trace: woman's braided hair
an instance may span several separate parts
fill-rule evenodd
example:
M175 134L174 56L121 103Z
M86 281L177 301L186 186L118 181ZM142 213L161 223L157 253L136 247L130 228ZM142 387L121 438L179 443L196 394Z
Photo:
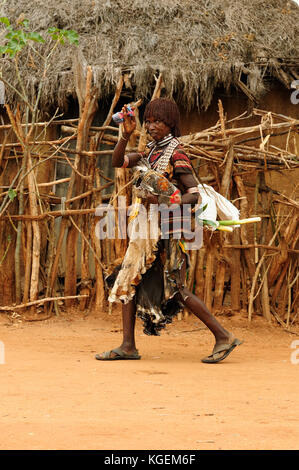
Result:
M144 120L150 117L153 117L162 121L168 126L170 127L172 135L175 137L181 136L180 127L180 113L177 104L173 101L167 98L158 98L153 100L148 103L145 109L144 116Z

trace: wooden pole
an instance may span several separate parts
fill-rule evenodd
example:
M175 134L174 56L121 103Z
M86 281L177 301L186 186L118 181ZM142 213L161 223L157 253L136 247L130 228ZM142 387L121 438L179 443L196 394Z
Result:
M87 134L83 131L91 125L92 116L96 109L96 96L95 89L91 89L92 71L91 67L88 67L85 85L85 95L84 106L81 100L80 102L80 107L83 107L82 115L79 117L78 129L77 149L81 150L84 142L83 140L84 136L81 134ZM57 272L59 259L62 247L62 245L68 222L67 218L63 217L61 222L55 257L51 271L50 286L50 293L52 295ZM76 284L76 257L73 250L77 249L76 243L71 246L72 252L70 255L71 260L66 259L70 261L69 266L66 267L66 283L65 287L66 291L74 292ZM71 199L73 194L73 190L76 180L76 173L74 169L72 169L71 177L67 192L66 199ZM74 165L76 169L79 167L80 159L80 154L76 154ZM70 242L74 243L75 236L73 231L72 236L69 236L68 244L70 247ZM67 272L68 267L70 267L70 273Z
M267 269L264 262L261 268L261 274L263 281L261 296L262 311L265 318L270 324L271 320L271 316L269 296ZM268 219L264 217L261 222L261 232L260 243L265 244L267 239ZM264 194L261 200L261 206L264 214L268 214L270 205L269 202L269 195ZM261 186L265 186L265 173L261 171L260 175L261 179Z
M105 292L104 275L101 263L97 260L103 261L101 241L97 236L96 227L97 221L96 217L92 217L91 224L91 236L93 247L97 256L95 258L95 306L96 310L100 310L104 308ZM102 202L102 197L100 192L94 193L93 206L98 207ZM101 183L99 173L96 169L95 174L96 184L98 187Z
M246 247L242 254L244 258L245 265L247 266L249 277L249 285L252 281L254 276L255 271L254 258L254 245L249 245L248 238L248 228L246 224L239 227L240 235L240 239L244 247ZM240 199L240 219L247 218L249 217L248 199L243 181L240 175L235 175L234 180L236 184L238 195ZM248 300L249 303L249 297Z
M229 254L230 264L230 274L231 278L230 285L231 303L231 307L233 311L239 311L241 302L240 298L241 286L241 270L240 249L230 250L230 256ZM240 244L240 235L238 229L234 229L232 235L232 239L235 244Z
M97 102L95 90L92 86L92 68L87 66L86 81L77 80L76 87L81 112L78 127L78 134L76 146L76 151L81 151L85 149L87 145L89 129L97 109ZM65 281L65 296L70 297L76 295L77 273L78 241L79 234L75 226L71 225L68 229L66 241L66 248L68 255L66 258ZM83 182L81 177L77 174L77 170L82 173L84 172L84 158L79 156L72 170L71 182L73 180L73 187L76 195L83 192ZM66 306L69 307L73 305L74 299L71 298L66 301ZM78 200L75 200L71 206L76 210L79 206ZM74 220L77 224L77 219ZM84 74L82 69L82 75Z
M221 233L219 236L219 243L215 252L217 260L216 270L215 291L214 301L215 299L216 301L213 306L213 310L218 310L221 308L224 296L224 286L227 266L231 266L231 274L234 269L238 270L238 266L232 267L230 261L229 250L224 248L227 238L227 234ZM220 187L220 194L229 199L230 190L234 157L234 151L233 146L231 143L228 148L225 165ZM237 293L237 286L231 283L231 295ZM236 279L233 273L233 282ZM232 256L237 260L237 255ZM223 116L222 116L223 125L224 126Z

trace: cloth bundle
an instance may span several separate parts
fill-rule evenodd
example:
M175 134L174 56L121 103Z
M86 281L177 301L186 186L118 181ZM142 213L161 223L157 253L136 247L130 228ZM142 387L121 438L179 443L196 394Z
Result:
M200 207L205 209L197 216L201 220L209 220L213 222L217 225L217 218L224 220L239 220L239 210L228 200L223 196L216 191L211 186L204 184L198 184L198 190L202 199ZM239 225L235 225L235 227L239 227Z

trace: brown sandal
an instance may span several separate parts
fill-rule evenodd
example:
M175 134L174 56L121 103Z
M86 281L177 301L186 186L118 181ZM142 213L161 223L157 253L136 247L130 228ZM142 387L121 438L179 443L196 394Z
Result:
M217 346L214 347L212 354L200 360L204 363L217 363L223 360L224 359L232 352L235 347L243 343L243 341L238 340L240 339L235 338L229 345L229 343L225 344L221 344Z
M141 357L138 353L138 351L132 354L125 353L122 349L118 348L116 348L109 351L104 352L101 354L96 354L95 357L98 360L106 361L121 360L137 360L141 359ZM115 356L111 357L111 353L115 353Z

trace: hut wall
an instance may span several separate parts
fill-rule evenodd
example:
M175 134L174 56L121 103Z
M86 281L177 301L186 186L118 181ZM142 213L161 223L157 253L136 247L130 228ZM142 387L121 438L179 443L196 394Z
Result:
M291 92L277 82L272 82L268 91L258 103L253 103L248 99L244 93L236 91L226 92L222 89L218 89L215 93L211 104L206 111L199 111L194 109L189 112L185 111L184 107L180 106L182 119L181 126L181 130L183 135L203 130L214 125L219 120L218 109L218 99L222 101L223 108L228 120L254 108L258 108L298 119L299 115L299 105L292 104L291 99ZM247 126L260 124L260 117L255 116L245 121Z
M210 106L206 111L198 112L198 110L192 110L188 113L181 106L181 114L182 118L181 125L181 129L182 135L200 131L212 126L219 120L218 109L218 99L222 101L223 108L228 120L240 115L246 111L257 108L297 119L299 118L299 105L292 104L291 99L291 91L287 89L278 82L271 82L268 93L264 95L260 102L254 104L241 92L236 91L228 93L221 89L217 90ZM274 189L291 191L299 181L299 169L292 171L272 171L266 173L266 182ZM273 141L277 147L282 148L286 145L287 135L275 137ZM260 116L254 116L244 121L244 126L257 125L261 122ZM297 150L299 148L299 137L297 134L296 141ZM294 148L294 142L289 142L295 154L296 148ZM241 126L243 121L238 121L237 126ZM256 146L260 144L258 140Z
M15 260L16 238L16 230L18 223L15 221L10 223L5 219L1 219L0 225L0 305L10 304L15 302ZM14 157L14 150L5 150L0 167L0 193L6 192L21 165L22 155L18 147L18 162ZM37 184L48 182L54 179L54 166L53 161L49 160L36 167L35 174ZM41 264L44 265L46 260L46 248L48 240L47 226L45 222L41 224ZM21 281L23 280L24 274L24 262L26 254L27 244L26 236L22 236L20 259ZM52 187L47 186L38 189L41 197L40 202L43 206L48 204L47 196L51 193ZM17 142L17 138L13 132L6 130L0 130L0 141L4 143L5 133L8 133L6 143ZM17 196L9 207L7 213L14 214L18 214L19 208ZM46 139L50 140L56 136L55 130L47 128L46 133L39 137L40 140ZM28 213L28 191L27 180L25 180L24 187L24 212ZM7 116L2 115L2 123L9 124ZM46 153L45 153L37 158L46 158ZM47 152L46 146L43 146L43 152ZM4 198L0 198L0 208ZM34 164L38 161L33 155ZM42 291L42 282L39 287ZM20 285L23 286L23 281Z

